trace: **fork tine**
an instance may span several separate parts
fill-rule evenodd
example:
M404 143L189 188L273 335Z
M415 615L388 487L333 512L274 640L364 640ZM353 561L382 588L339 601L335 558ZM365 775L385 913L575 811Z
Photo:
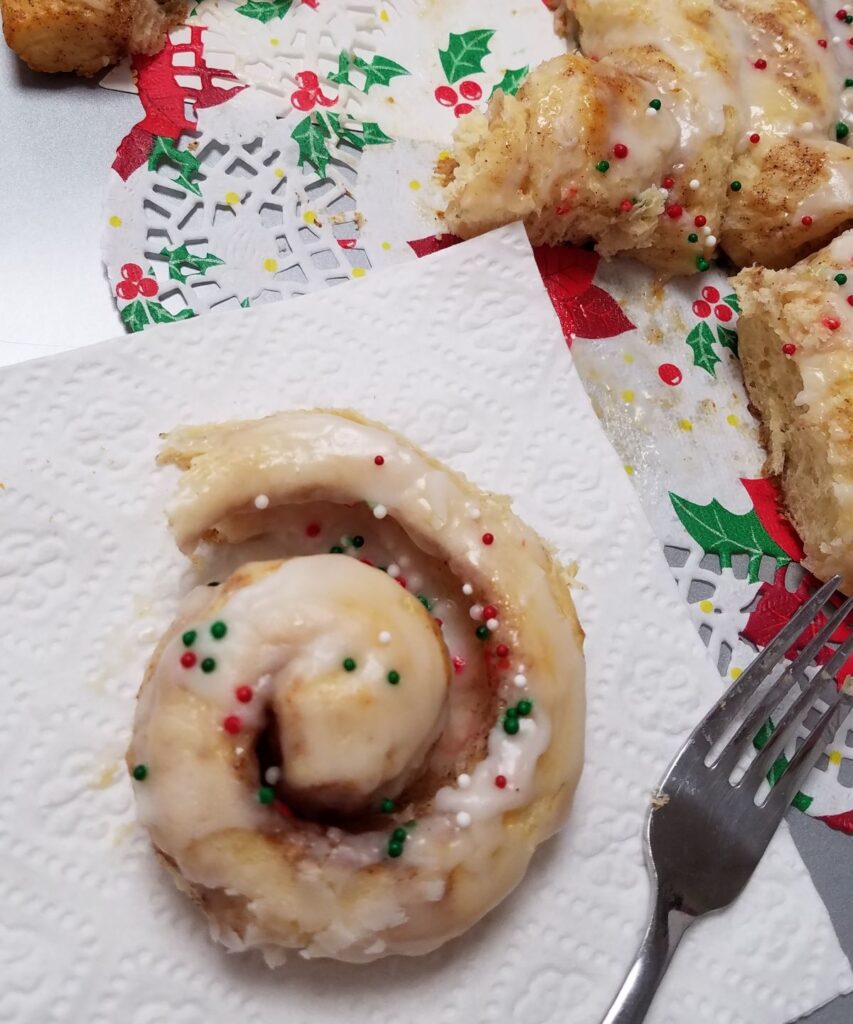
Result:
M737 786L757 786L784 750L799 722L814 702L822 687L831 681L838 670L853 651L853 635L838 650L828 662L820 669L781 719L772 735L749 767ZM853 598L845 604L853 606Z
M841 691L837 694L792 759L784 772L773 787L762 808L769 816L781 818L784 814L827 745L853 706L853 697Z
M708 713L696 731L696 735L704 737L711 745L723 730L733 722L754 691L755 684L766 678L783 658L785 653L813 619L817 611L834 592L840 580L840 576L835 576L816 591L769 644L762 651L732 685L728 687L721 698Z
M758 730L789 690L794 682L802 675L815 656L828 641L853 607L853 596L829 617L823 626L780 677L768 690L757 704L752 708L716 760L714 766L723 771L731 771L740 756L740 751L745 741L751 742Z

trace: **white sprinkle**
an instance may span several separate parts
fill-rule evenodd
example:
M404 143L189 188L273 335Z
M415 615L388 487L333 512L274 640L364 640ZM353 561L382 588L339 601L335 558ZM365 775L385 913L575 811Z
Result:
M236 747L235 750L235 754L238 756L242 756L244 752L244 748L242 747Z
M467 582L463 584L462 589L463 594L470 597L473 593L473 586Z
M387 645L391 640L391 633L387 631L383 630L378 634L378 640L380 644Z
M518 673L514 678L514 684L520 688L523 688L527 686L527 679L524 674Z
M265 674L259 678L257 682L255 687L258 692L260 692L268 688L271 682L272 678L271 674Z
M479 508L472 508L469 514L471 519L475 521L479 520L481 517L481 512Z
M842 42L841 37L837 36L833 36L832 39L833 44L838 44Z
M396 578L400 576L401 570L399 566L395 563L391 563L387 569L387 574L392 578Z
M811 131L814 129L814 125L812 121L808 121L803 123L802 128L805 131Z
M693 190L697 190L700 186L700 180L693 178L689 183L689 187Z
M478 620L482 618L483 610L483 606L479 604L474 604L469 610L469 614L472 620Z
M669 195L669 191L665 188L661 187L659 187L658 192L665 198Z
M469 787L472 781L470 775L466 773L461 773L457 778L457 784L460 789L465 789Z
M387 515L387 508L381 504L377 504L373 509L373 514L375 518L379 520L384 519Z
M499 624L498 619L492 618L486 621L486 625L488 629L492 632L497 631Z
M710 226L706 225L704 225L701 230L703 235L707 236L711 234L711 230Z
M704 245L708 247L713 247L717 244L717 240L716 236L712 235L707 235L704 241Z
M277 784L281 777L281 769L275 765L267 769L264 776L265 780L269 785L273 785Z
M254 500L255 507L259 510L263 510L267 508L270 504L270 500L268 496L264 494L258 494Z
M647 107L646 112L646 117L654 117L658 115L659 111L653 107Z
M471 815L465 811L461 811L457 813L456 818L457 825L462 828L467 828L471 823Z

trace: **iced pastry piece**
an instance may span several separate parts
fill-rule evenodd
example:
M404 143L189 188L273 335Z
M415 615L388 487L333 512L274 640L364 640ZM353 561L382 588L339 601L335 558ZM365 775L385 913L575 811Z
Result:
M232 949L260 948L273 963L283 949L362 963L390 953L425 953L469 928L520 881L536 847L564 823L582 766L584 712L582 638L569 591L569 578L539 538L514 516L506 499L486 494L403 439L353 413L287 412L260 420L180 429L167 435L162 460L184 469L169 517L180 548L190 554L202 540L227 550L299 526L304 554L241 564L220 585L192 590L152 657L140 691L128 759L140 816L163 863L208 916L214 934ZM320 530L337 516L361 517L361 534L324 542Z

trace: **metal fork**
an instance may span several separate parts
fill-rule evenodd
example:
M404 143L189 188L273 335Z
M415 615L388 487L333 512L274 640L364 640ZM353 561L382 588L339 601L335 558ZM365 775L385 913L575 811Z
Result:
M808 681L805 670L853 608L853 597L828 614L828 621L768 689L761 687L834 592L841 579L837 576L821 587L732 685L691 734L666 773L651 805L644 833L644 851L654 893L649 924L635 960L603 1024L641 1024L676 948L687 928L700 916L728 907L746 886L797 791L853 704L853 698L836 690L834 676L853 651L853 634ZM832 689L829 704L764 799L758 799L766 777L821 691ZM731 779L762 726L795 686L802 689L771 735L739 779Z

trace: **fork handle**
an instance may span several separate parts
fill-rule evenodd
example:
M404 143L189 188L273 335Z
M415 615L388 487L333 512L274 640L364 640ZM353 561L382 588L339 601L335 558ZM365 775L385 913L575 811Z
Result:
M694 917L677 910L656 890L653 896L653 906L651 916L645 935L632 965L619 992L602 1024L640 1024L644 1020L673 954L686 929L694 921Z

